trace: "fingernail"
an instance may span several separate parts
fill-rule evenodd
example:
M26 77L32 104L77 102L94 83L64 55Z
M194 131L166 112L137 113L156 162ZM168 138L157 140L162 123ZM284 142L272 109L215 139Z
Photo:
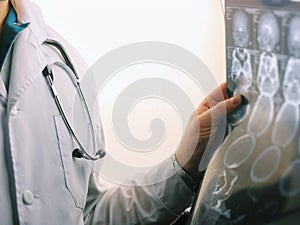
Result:
M231 98L231 104L234 106L240 105L242 101L242 99L241 95L237 95Z

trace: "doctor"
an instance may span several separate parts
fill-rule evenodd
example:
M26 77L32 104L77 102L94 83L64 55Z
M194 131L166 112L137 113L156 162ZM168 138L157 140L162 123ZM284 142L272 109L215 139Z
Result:
M197 169L209 137L216 130L217 122L212 127L211 112L216 112L216 122L220 118L226 116L222 109L231 112L241 104L241 99L238 95L232 99L227 99L226 84L220 86L226 100L221 102L216 92L211 94L208 99L214 99L213 104L209 106L207 99L203 102L192 116L182 141L176 152L176 157L170 158L142 177L133 179L132 186L118 186L108 189L101 183L101 179L92 169L92 162L72 157L72 151L74 142L62 119L42 72L46 65L62 60L56 49L48 45L43 44L46 39L51 38L57 40L65 46L73 61L79 75L83 75L87 69L87 65L83 61L78 53L62 38L45 24L39 8L28 0L0 0L0 66L1 70L0 89L0 189L0 224L63 225L97 224L110 225L156 224L166 225L171 223L184 209L190 205L194 195L193 184L200 182L202 175ZM66 114L71 118L72 106L76 93L65 71L55 68L55 80L56 87L61 97ZM197 144L196 150L192 147L196 140ZM103 144L103 136L100 132L100 140ZM200 122L200 132L195 132L199 126ZM89 88L88 96L93 95ZM154 185L142 185L149 182Z

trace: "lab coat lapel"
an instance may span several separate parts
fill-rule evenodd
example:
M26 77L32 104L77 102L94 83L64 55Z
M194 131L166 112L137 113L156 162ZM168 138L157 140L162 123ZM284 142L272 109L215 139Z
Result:
M11 67L11 72L9 92L8 99L8 111L15 105L18 100L26 90L33 82L38 75L42 76L42 71L46 64L41 48L37 48L24 38L23 33L15 43L14 48L14 53L12 58Z
M19 23L30 23L28 27L23 31L17 39L14 45L13 54L11 65L11 74L9 91L8 102L8 110L10 111L12 107L16 104L18 100L26 90L33 82L37 76L42 75L42 71L46 64L45 55L43 52L41 45L48 37L47 32L47 28L42 17L41 11L36 5L31 2L27 0L23 0L15 1L11 0L11 4L12 3L17 13Z

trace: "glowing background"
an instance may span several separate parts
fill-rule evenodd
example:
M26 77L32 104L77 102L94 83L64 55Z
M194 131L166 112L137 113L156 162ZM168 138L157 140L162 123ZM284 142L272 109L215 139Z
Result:
M79 50L87 61L91 64L104 54L122 45L134 42L148 40L164 41L170 43L176 44L191 51L200 57L220 82L225 79L225 69L224 26L222 6L219 0L149 0L54 0L50 1L46 0L33 0L42 8L46 22L52 26Z
M205 64L218 82L225 81L225 30L222 5L219 0L102 0L63 0L34 0L42 9L46 22L53 27L72 44L78 49L91 66L98 59L112 50L127 44L143 41L159 41L174 44L182 47L197 55ZM164 159L174 151L180 139L182 133L181 126L181 121L174 109L163 101L143 101L130 112L128 124L136 138L143 139L149 137L149 122L154 117L162 118L167 128L167 134L165 143L155 151L144 154L122 150L122 147L112 135L110 110L117 95L114 91L126 87L130 81L136 79L131 74L142 76L151 73L155 76L168 78L172 74L172 82L177 83L186 93L191 98L196 107L206 94L194 87L192 81L184 78L185 74L180 71L160 65L143 65L142 67L134 66L117 74L111 85L106 87L108 93L104 99L105 105L100 109L106 137L106 146L113 157L129 165L138 167L152 165Z

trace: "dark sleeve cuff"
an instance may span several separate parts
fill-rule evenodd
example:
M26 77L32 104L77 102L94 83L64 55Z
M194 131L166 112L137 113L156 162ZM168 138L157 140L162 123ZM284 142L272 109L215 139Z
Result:
M179 164L176 158L175 154L173 154L172 158L173 166L175 170L177 173L186 184L193 192L197 192L198 186L199 188L199 183L196 182L191 176L187 174Z

